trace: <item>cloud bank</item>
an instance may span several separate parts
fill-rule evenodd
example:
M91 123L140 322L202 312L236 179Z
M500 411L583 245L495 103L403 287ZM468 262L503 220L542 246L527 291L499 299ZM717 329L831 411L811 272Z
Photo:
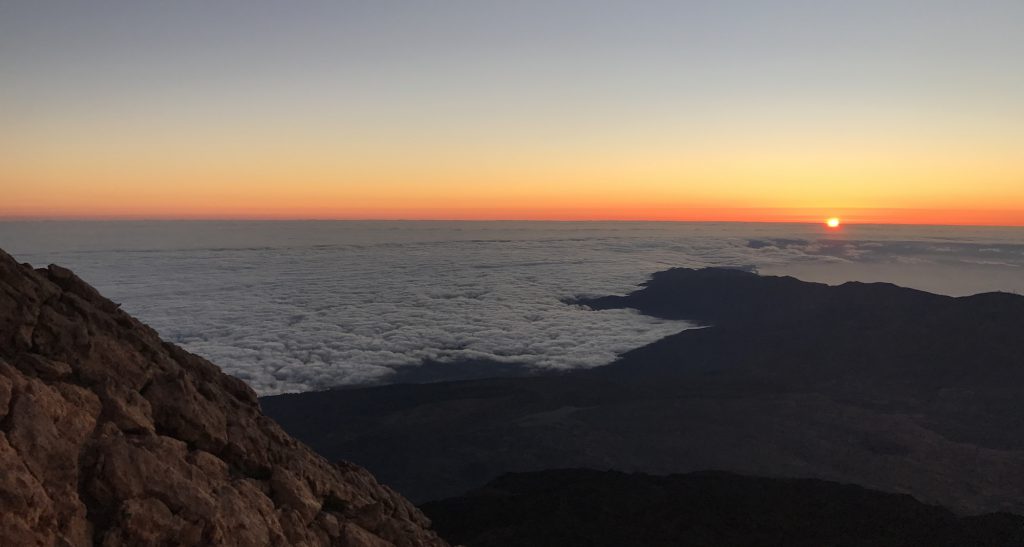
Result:
M430 360L487 359L547 369L590 367L608 363L618 354L689 327L685 322L657 320L628 310L592 311L560 302L568 296L624 293L633 289L651 273L671 266L754 265L764 273L784 273L821 281L886 280L952 294L998 289L1024 291L1024 250L1019 233L962 229L950 233L924 229L848 234L840 237L793 225L740 225L609 223L114 223L77 229L73 223L0 223L0 244L36 266L54 262L68 266L171 341L208 358L264 395L384 381L397 369Z

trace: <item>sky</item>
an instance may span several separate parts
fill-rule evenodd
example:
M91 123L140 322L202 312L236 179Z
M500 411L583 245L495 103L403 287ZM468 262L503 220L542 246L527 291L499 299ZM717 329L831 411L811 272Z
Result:
M818 221L836 215L848 222L1024 225L1024 2L943 0L606 2L602 1L290 2L65 2L0 0L0 218L650 219L654 220Z

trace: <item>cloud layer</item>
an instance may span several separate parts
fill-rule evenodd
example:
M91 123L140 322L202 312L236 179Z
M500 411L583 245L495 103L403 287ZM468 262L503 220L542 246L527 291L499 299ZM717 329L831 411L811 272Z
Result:
M424 360L486 359L559 369L596 366L612 361L617 354L686 328L687 323L658 320L624 310L594 312L559 302L568 296L622 293L633 289L652 272L672 266L753 265L767 273L788 273L820 281L887 280L949 294L996 290L1024 291L1024 251L1019 232L975 229L861 231L840 236L794 225L642 224L631 223L119 223L79 225L72 223L0 223L0 245L37 266L52 262L65 264L170 340L208 358L264 395L386 380L395 368L415 366Z

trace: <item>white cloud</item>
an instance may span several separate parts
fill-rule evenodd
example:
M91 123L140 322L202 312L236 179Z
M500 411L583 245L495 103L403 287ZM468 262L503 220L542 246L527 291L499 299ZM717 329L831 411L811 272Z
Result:
M65 223L0 223L0 246L39 266L54 261L69 267L171 341L208 358L266 395L382 380L396 367L414 366L426 359L483 358L560 369L595 366L612 361L616 355L687 327L686 323L658 320L624 310L595 312L561 303L566 296L623 293L633 289L651 273L671 266L756 265L765 273L787 273L827 281L876 278L930 282L925 268L968 274L935 276L947 285L921 287L955 294L967 288L1022 290L1024 284L1012 286L1024 261L1024 247L1014 233L1005 237L966 231L957 239L936 232L869 233L832 239L804 226L595 223L518 224L384 223L98 223L82 227Z

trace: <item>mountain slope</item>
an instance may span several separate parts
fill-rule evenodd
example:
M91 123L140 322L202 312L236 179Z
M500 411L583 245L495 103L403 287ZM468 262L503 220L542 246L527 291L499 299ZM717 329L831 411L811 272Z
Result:
M837 287L723 269L673 270L656 274L646 286L631 295L579 301L594 308L631 307L656 315L700 321L712 327L688 330L627 353L612 365L554 376L386 386L263 398L263 408L289 431L326 456L358 462L417 502L458 495L505 472L584 467L665 474L718 469L753 475L828 479L903 494L965 512L1010 511L1024 513L1024 340L1024 296L995 293L955 299L885 284L850 283Z
M155 332L126 314L69 271L55 266L36 271L0 251L0 470L0 545L307 545L424 546L443 545L418 510L363 469L351 464L332 465L286 434L260 411L255 394L241 381L224 374L214 365L158 338Z
M826 545L852 547L943 546L1004 547L1024 544L1024 517L1004 513L962 518L943 508L923 504L908 496L877 492L850 485L807 479L766 479L716 472L663 476L587 470L556 470L502 476L476 491L461 497L426 504L422 507L449 540L472 547L488 547L585 545L592 547L658 547L666 545L709 546L768 546L815 547Z

